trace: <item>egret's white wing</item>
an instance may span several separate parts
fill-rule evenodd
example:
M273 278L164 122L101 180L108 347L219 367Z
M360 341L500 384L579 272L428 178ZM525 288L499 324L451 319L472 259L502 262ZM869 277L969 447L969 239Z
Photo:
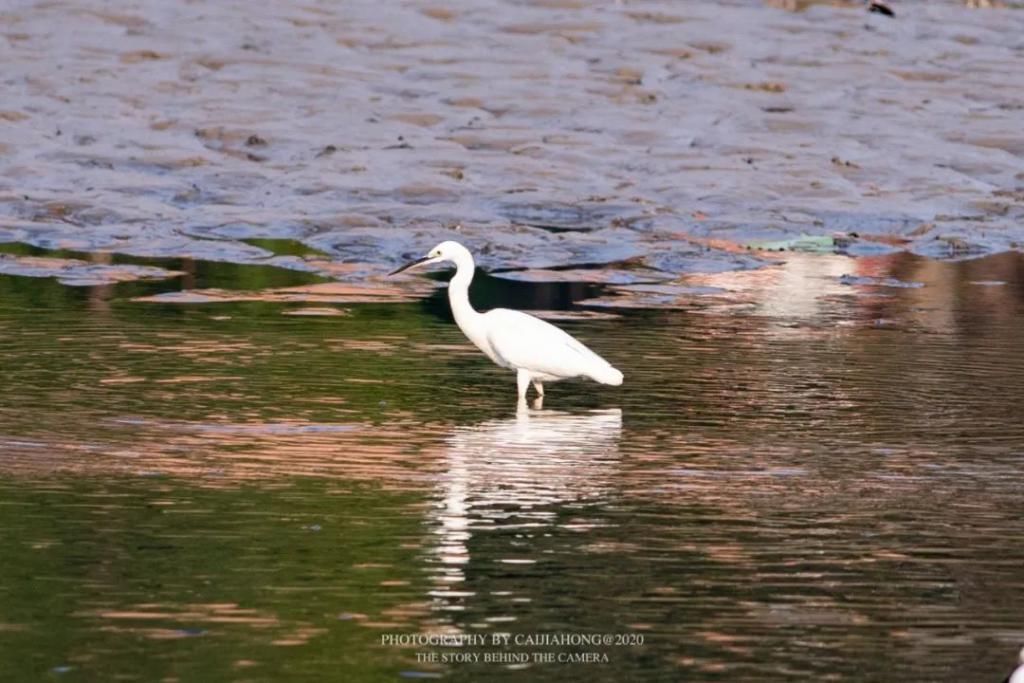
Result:
M484 314L487 325L487 337L492 348L509 366L526 369L531 372L561 378L601 375L610 368L609 363L565 332L552 324L527 314L509 309L494 309Z

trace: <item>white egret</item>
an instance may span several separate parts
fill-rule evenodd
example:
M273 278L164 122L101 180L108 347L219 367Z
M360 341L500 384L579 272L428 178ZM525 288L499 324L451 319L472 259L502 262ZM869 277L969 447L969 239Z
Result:
M448 286L448 298L456 323L467 338L497 365L516 371L519 401L524 402L531 382L541 400L544 395L543 383L578 377L587 377L600 383L617 386L622 384L623 374L576 339L554 325L523 312L500 308L481 313L474 309L469 300L469 287L475 271L475 264L470 251L456 241L446 241L437 245L424 256L393 271L391 276L413 267L448 261L455 264L456 272Z

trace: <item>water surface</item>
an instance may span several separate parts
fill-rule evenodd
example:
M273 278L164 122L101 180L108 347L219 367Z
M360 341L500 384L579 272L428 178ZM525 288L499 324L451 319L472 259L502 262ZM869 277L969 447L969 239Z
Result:
M873 259L792 255L770 269L705 277L664 293L483 279L473 293L478 306L513 305L553 316L621 368L628 379L619 390L576 382L553 385L543 410L515 411L513 377L490 364L461 337L439 296L412 303L337 303L267 300L199 304L152 297L214 285L257 293L310 284L302 273L270 274L208 263L151 263L192 276L87 287L11 275L0 276L0 491L5 558L0 567L0 656L18 680L386 680L430 676L451 680L794 680L1000 680L1020 643L1024 567L1018 476L1024 445L1020 406L1024 400L1024 260L1009 255L945 264L906 255ZM509 652L600 652L607 663L503 665L418 662L417 653L451 653L453 648L382 645L388 634L582 633L642 635L643 645L511 648Z

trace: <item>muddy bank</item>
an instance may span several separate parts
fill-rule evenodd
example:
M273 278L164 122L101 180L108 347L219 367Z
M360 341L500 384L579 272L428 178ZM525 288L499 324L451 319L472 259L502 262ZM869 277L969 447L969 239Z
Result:
M876 255L904 249L931 257L957 258L1018 248L1024 239L1024 146L1019 133L1024 101L1024 10L969 8L958 2L904 2L893 19L852 7L796 3L797 13L755 2L463 2L346 3L342 5L138 2L121 11L88 1L10 5L2 24L4 100L0 109L0 239L48 248L259 263L275 254L240 240L255 237L294 238L326 255L318 271L344 281L377 277L397 260L443 238L458 237L476 248L485 267L527 269L526 278L555 278L549 267L589 266L587 280L651 283L690 273L748 269L762 264L764 252L809 234L821 250Z

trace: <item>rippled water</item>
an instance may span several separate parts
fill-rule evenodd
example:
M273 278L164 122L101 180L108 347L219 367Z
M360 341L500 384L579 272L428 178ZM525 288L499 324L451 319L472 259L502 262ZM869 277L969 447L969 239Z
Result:
M0 653L6 669L29 681L50 675L75 680L392 680L436 675L449 680L565 678L571 680L1002 680L1022 639L1024 536L1018 475L1024 451L1024 258L1008 254L977 261L939 263L905 255L871 260L793 255L772 269L704 277L693 293L656 301L592 285L534 285L486 277L473 292L478 304L544 309L622 368L628 380L620 390L568 382L551 386L545 409L516 413L513 378L471 348L451 322L443 299L384 304L265 300L198 304L163 298L180 288L316 286L304 273L185 261L157 265L190 274L174 280L85 287L11 275L0 276L0 520L5 546L0 571ZM382 644L382 636L397 634L500 634L577 632L642 636L643 644L562 648L606 654L608 663L446 664L417 661L417 654L494 651ZM558 648L523 645L508 652L555 652Z

